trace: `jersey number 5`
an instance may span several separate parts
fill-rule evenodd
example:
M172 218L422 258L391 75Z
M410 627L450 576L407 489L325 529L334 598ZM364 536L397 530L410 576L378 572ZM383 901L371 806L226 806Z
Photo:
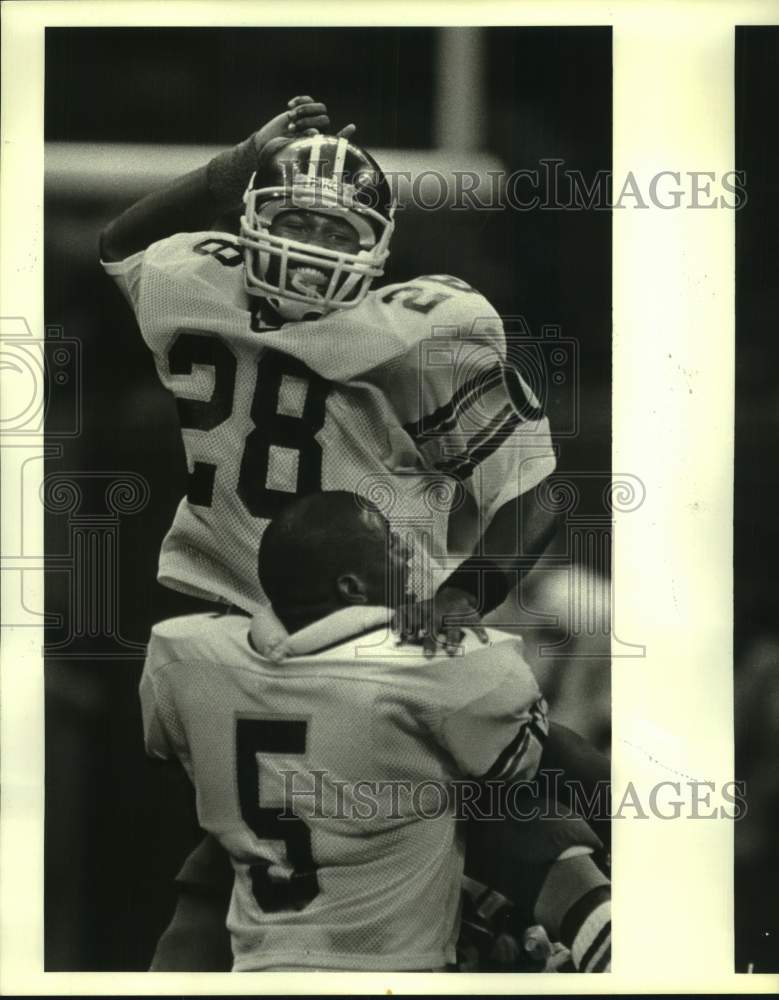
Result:
M313 373L300 360L269 350L258 359L256 385L250 411L254 429L246 436L236 490L247 511L254 517L273 518L293 497L321 491L322 449L315 436L324 424L330 382ZM211 399L195 400L175 395L181 429L213 430L233 415L237 365L236 358L226 343L218 337L190 330L180 330L168 354L169 371L173 375L192 375L194 365L211 367L214 373L214 385ZM188 486L188 501L194 505L210 507L217 468L215 464L195 461ZM291 489L279 488L279 479L284 479Z
M316 867L312 853L310 831L306 823L283 806L268 807L259 805L262 790L261 771L258 754L305 755L308 722L304 720L237 718L236 723L236 746L237 782L241 817L259 840L283 841L286 851L286 864L291 870L289 877L273 877L269 872L271 861L263 861L250 867L253 894L260 908L267 913L304 909L320 892Z

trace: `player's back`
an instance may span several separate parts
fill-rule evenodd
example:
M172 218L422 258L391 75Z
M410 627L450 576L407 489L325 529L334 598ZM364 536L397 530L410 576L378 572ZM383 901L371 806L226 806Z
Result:
M255 652L249 642L249 618L201 615L162 623L154 629L141 688L148 750L160 756L179 756L195 783L200 824L216 836L231 856L236 876L228 923L232 934L236 969L311 967L370 969L420 969L440 967L454 960L463 852L453 781L465 775L485 772L511 741L526 744L538 691L511 638L486 651L471 637L466 657L428 661L416 651L404 656L387 630L387 609L369 609L379 627L356 636L348 625L354 608L330 616L341 639L316 653L297 655L276 664Z

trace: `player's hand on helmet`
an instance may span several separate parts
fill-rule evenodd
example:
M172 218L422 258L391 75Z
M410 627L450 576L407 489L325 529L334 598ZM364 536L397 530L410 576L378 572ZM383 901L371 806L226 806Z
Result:
M401 607L396 613L392 626L399 635L400 644L407 643L421 645L426 656L433 656L441 647L451 656L456 655L465 639L465 629L472 630L483 643L488 643L487 632L481 624L481 617L473 602L473 597L466 592L454 587L442 587L433 598L425 601L411 601Z
M295 96L288 102L287 109L266 124L254 134L255 151L258 156L270 140L280 138L298 137L320 133L329 133L331 124L326 105L307 95ZM336 134L350 139L356 130L355 124L348 124Z
M286 109L234 147L217 155L206 166L208 188L212 198L222 210L238 206L253 173L257 170L260 157L267 145L275 140L301 137L330 131L330 121L325 104L316 101L307 94L291 98ZM349 140L356 130L355 124L349 124L336 134Z
M287 114L289 121L286 131L292 134L314 134L318 132L327 133L330 126L330 121L326 107L323 103L316 102L308 96L299 96L291 99L288 103L289 110ZM350 123L337 132L337 136L350 139L356 131L356 125Z

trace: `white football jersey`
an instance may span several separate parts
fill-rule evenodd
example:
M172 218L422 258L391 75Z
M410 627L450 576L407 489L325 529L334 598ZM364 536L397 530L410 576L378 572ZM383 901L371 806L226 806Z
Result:
M462 821L458 820L457 780L470 776L520 781L535 776L547 727L546 707L517 638L490 629L490 648L469 633L461 656L426 659L419 650L398 647L387 626L392 613L386 608L347 608L289 637L286 658L277 663L255 651L249 640L250 619L240 616L196 615L166 621L154 627L141 684L146 748L154 756L180 759L195 785L199 824L216 837L229 854L236 874L228 918L236 971L296 967L371 970L435 969L455 961L464 847Z
M203 232L170 237L121 262L104 264L132 306L163 383L176 397L190 481L162 547L158 577L163 584L208 599L224 600L251 612L265 602L256 574L256 556L264 526L294 496L324 490L350 490L374 500L397 531L415 536L414 586L420 597L429 596L457 562L443 568L450 508L468 498L481 534L500 505L538 484L555 468L548 423L521 377L505 380L505 344L501 320L485 298L455 277L429 276L372 291L360 305L309 321L283 323L263 300L246 295L242 252L235 239L223 233Z

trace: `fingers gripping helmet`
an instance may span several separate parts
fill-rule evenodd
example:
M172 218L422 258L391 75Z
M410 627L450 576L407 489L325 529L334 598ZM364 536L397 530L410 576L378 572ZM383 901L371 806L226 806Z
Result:
M279 139L267 145L244 197L245 210L241 220L241 242L244 246L246 289L252 294L265 296L285 319L299 319L357 305L365 297L373 280L382 275L393 227L394 205L390 187L378 164L368 153L341 137L316 135L297 139ZM355 253L322 247L270 234L273 221L280 212L306 210L346 220L357 232L360 249ZM325 279L315 282L306 279L313 269Z

